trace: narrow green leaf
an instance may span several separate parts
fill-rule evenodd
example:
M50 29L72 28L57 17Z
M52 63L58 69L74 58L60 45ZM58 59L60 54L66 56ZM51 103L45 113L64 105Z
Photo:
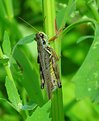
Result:
M14 53L14 52L17 47L17 46L22 45L24 45L32 42L35 38L35 34L30 34L32 35L29 35L19 40L15 46L14 47L12 53Z
M23 78L22 71L22 69L11 55L10 60L10 66L11 72L15 81L20 83Z
M5 102L6 103L10 106L15 109L15 108L12 104L12 103L7 100L3 98L0 98L0 102Z
M77 44L87 39L93 39L95 37L93 36L92 36L88 35L90 36L85 36L81 37L77 40Z
M91 46L87 56L86 57L82 65L75 76L74 75L73 81L75 82L76 86L76 94L78 99L80 99L84 97L90 97L92 101L96 101L99 102L99 25L98 23L94 26L96 27L95 31L95 35L94 40Z
M3 0L0 0L0 17L5 18L6 17L5 6L4 8Z
M4 32L3 44L2 45L4 54L8 55L9 56L11 52L11 46L9 36L7 31Z
M5 117L5 116L0 115L0 121L16 121L16 120L19 121L18 119L20 119L21 121L23 121L23 118L20 112L18 112L11 102L8 101L7 99L4 98L0 98L0 109L1 109L1 114L2 114L2 112L7 111L6 113L9 112L9 115L11 113L12 114L13 111L16 117L18 117L18 119L15 118L15 120L12 119L10 120L9 118L2 118L2 117ZM7 116L7 117L11 117L11 116ZM2 111L2 108L3 108L3 111ZM7 114L5 114L6 116ZM13 115L12 115L13 116ZM20 118L19 118L20 117Z
M64 26L67 21L68 21L75 10L76 8L76 1L74 0L69 0L68 5L57 13L57 24L58 28L60 28Z
M7 77L6 78L6 83L5 84L8 96L8 97L12 104L15 108L18 112L22 107L22 103L20 97L18 93L18 91L13 81L11 80Z
M35 61L33 57L31 57L33 61L32 60L32 64L31 62L29 58L30 58L31 54L28 52L27 54L26 49L27 48L23 49L22 46L18 46L15 50L13 55L15 59L20 65L21 69L22 67L23 75L23 80L21 80L22 85L23 85L27 92L29 96L32 101L39 105L42 105L43 103L43 98L41 93L41 89L39 83L39 78L37 73L34 68L35 68Z
M27 121L51 121L51 117L50 119L49 116L50 112L47 111L51 108L51 102L49 100L49 102L44 105L44 106L40 108L39 106L32 115L25 120Z
M67 7L66 8L62 8L57 14L56 18L58 30L60 28L63 20L63 17L66 11Z
M33 41L35 37L35 34L31 34L31 35L25 37L18 41L17 45L22 45L27 44Z
M63 30L62 35L63 36L73 28L78 25L82 24L83 23L88 23L89 22L94 25L95 23L96 25L96 21L93 19L91 19L87 17L85 18L80 19L67 27Z
M98 23L99 21L99 14L97 4L95 0L89 0L88 2L86 1L88 7L92 16L94 16L95 19Z
M14 14L13 9L12 0L4 0L5 5L8 15L9 18L13 18Z

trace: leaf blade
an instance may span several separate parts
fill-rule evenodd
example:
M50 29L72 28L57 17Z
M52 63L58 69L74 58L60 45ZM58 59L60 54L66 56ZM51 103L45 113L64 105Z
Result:
M87 39L93 39L95 37L90 35L88 36L84 36L80 37L77 41L77 44Z
M64 8L58 12L57 17L57 24L58 28L64 27L64 26L70 18L71 14L75 11L76 7L76 1L74 0L69 0L68 5ZM67 16L68 16L68 17L67 18Z
M32 63L30 62L29 57L22 47L18 46L15 50L13 55L15 59L20 65L23 71L23 75L22 75L24 79L21 81L22 84L28 93L28 96L29 94L31 100L37 104L40 105L44 104L43 103L43 98L41 92L41 90L39 84L39 78L37 73L33 67L33 65L35 65L34 61L32 61ZM33 60L33 58L31 59Z
M22 45L27 44L33 41L35 37L35 34L30 34L32 35L29 35L25 37L18 41L17 45Z
M5 84L8 96L8 97L12 104L15 108L18 112L22 107L22 103L19 95L16 87L13 81L11 81L7 76L6 78L6 83Z
M99 68L99 56L98 51L99 53L99 37L98 32L99 34L99 25L98 23L95 25L96 27L94 40L91 46L87 56L84 61L82 65L74 77L73 80L75 82L76 88L76 96L79 100L80 99L84 97L90 97L92 101L98 101L99 103L99 95L98 97L99 89L99 70L98 72Z
M4 32L4 36L3 40L4 40L2 45L4 53L5 54L9 56L11 52L11 46L9 36L7 31Z
M49 113L47 112L51 106L51 102L50 101L42 107L40 108L39 106L32 115L25 120L27 121L51 121L51 118L49 118Z

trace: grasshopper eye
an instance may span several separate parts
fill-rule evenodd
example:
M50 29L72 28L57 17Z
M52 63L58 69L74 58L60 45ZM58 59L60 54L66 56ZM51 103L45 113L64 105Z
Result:
M44 34L41 33L39 34L41 38L44 38Z

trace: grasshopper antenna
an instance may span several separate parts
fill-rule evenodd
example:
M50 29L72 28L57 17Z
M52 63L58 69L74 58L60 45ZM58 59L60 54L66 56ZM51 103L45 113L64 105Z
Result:
M29 23L22 18L21 17L17 17L25 23L32 28L37 32L40 32L38 30Z

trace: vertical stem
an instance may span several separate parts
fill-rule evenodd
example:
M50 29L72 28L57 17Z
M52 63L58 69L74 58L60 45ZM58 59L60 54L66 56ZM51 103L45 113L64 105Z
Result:
M43 15L45 19L44 24L44 28L46 35L47 33L49 37L53 37L51 36L55 35L55 29L54 25L56 24L54 24L55 18L55 13L54 0L43 0Z
M8 65L7 64L3 64L8 77L9 77L9 78L13 83L14 81L14 79L13 79L11 71ZM3 53L1 47L0 48L0 57L3 58Z
M45 31L45 32L49 37L50 38L55 35L55 1L53 0L42 0L43 2L43 15L45 19L44 27ZM51 99L52 103L51 110L52 117L52 121L63 121L63 104L62 93L62 89L59 89L55 91L53 95L53 98ZM61 43L59 38L52 44L54 45L52 45L57 54L60 55L61 51ZM61 62L60 60L59 65L61 68Z
M13 1L11 0L4 0L5 5L7 12L7 14L10 21L14 16L13 7Z

